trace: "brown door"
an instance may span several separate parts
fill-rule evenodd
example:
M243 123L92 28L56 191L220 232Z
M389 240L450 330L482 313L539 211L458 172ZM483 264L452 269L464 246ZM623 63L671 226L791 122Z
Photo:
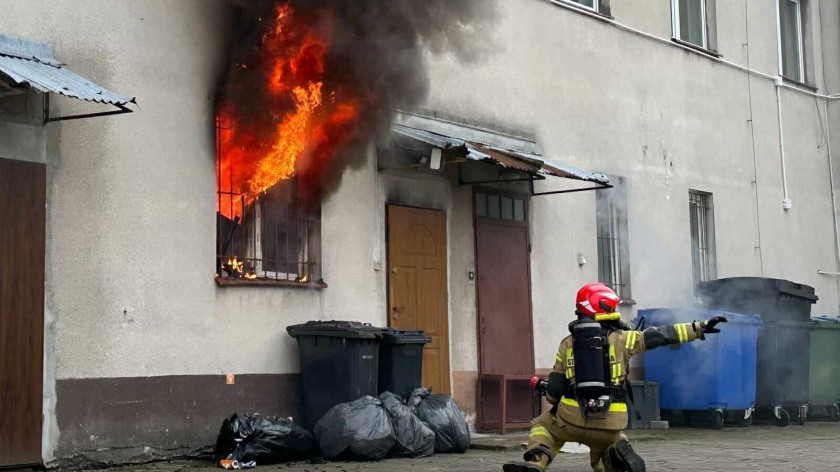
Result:
M431 388L438 393L450 393L447 282L446 228L446 214L442 211L388 205L388 209L389 327L423 330L433 341L424 348L423 385Z
M0 467L18 465L41 463L43 326L44 289L46 165L40 164L0 159Z
M477 282L480 372L487 374L533 374L534 366L529 257L529 245L527 195L501 192L493 190L477 189L475 195L476 264Z

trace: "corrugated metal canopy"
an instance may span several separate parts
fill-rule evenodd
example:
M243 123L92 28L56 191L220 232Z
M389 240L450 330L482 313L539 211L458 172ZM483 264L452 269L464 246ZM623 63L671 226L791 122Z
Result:
M609 178L604 174L586 171L564 164L551 161L536 153L510 149L505 149L487 144L464 140L429 131L398 124L392 124L391 128L392 132L444 149L452 150L471 160L488 162L506 168L516 169L537 176L553 176L596 183L602 185L609 185Z
M135 102L135 98L114 93L69 70L53 56L52 45L0 35L0 79L8 79L10 85L30 88L43 93L54 93L86 101L122 106Z

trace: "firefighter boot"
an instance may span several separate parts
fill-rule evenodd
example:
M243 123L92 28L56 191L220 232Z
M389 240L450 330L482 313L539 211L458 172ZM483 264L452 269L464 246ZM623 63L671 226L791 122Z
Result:
M540 449L525 452L524 458L526 462L509 462L503 465L503 472L545 472L551 461L551 457L547 452Z
M604 452L602 459L606 471L627 472L646 472L646 467L644 461L633 449L629 442L625 439L621 439L607 448Z

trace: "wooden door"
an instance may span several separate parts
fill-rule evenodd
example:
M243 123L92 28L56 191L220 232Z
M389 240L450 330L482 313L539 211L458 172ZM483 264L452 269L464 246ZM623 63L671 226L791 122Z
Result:
M529 375L534 372L533 337L530 280L527 195L479 188L475 193L476 264L479 343L479 371L486 374Z
M45 232L46 166L42 164L0 159L0 467L41 463L43 347Z
M388 247L389 327L423 330L433 340L425 347L423 359L423 386L431 387L435 393L450 393L446 238L446 214L442 211L389 205L387 209L388 229Z

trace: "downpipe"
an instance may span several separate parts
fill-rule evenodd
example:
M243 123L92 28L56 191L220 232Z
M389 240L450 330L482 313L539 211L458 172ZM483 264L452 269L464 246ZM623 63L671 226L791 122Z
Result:
M837 205L836 200L835 183L833 169L833 164L831 144L830 127L828 109L828 100L826 100L824 106L824 120L826 132L826 136L827 154L830 184L830 188L832 208L832 213L834 228L836 256L836 267L840 272L840 228L838 228ZM840 273L831 273L823 271L818 271L818 273L826 275L840 275Z

